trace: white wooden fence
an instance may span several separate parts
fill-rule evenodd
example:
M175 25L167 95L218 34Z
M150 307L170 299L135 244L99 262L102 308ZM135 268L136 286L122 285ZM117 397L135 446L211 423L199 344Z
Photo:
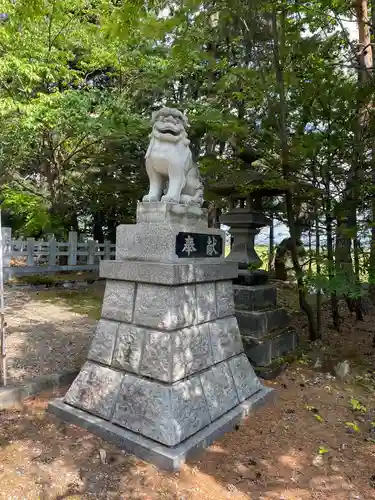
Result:
M11 228L2 227L3 245L3 255L4 277L7 281L10 277L20 275L45 273L74 270L98 270L99 266L99 261L103 259L109 260L115 258L115 245L108 240L101 244L93 240L80 241L77 232L70 232L68 241L64 242L56 241L52 235L46 240L36 240L31 238L25 239L12 239Z

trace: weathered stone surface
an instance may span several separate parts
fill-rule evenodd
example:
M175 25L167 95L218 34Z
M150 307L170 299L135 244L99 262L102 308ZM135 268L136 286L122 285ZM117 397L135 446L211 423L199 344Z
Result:
M101 319L97 324L95 336L94 336L88 355L88 359L100 362L107 365L111 364L112 357L115 344L117 331L119 326L118 322Z
M234 315L234 307L233 288L232 281L227 281L220 281L216 282L216 290L217 312L217 318Z
M119 368L126 371L138 373L144 339L146 331L142 328L129 324L120 324L117 335L117 338L112 361L112 366Z
M243 337L248 336L261 339L262 337L266 336L274 330L284 328L289 324L289 316L286 310L282 308L277 308L272 310L260 311L254 311L236 310L236 315L241 333Z
M115 280L107 280L106 285L102 309L102 318L130 323L132 320L135 290L135 283Z
M105 419L110 419L117 394L123 377L121 373L106 367L95 364L96 363L86 362L79 374L71 386L64 398L65 402L71 405L89 412L100 416Z
M234 301L236 310L248 310L246 311L266 309L276 306L277 292L276 286L272 285L256 286L243 286L233 285L234 297Z
M217 363L243 351L243 347L241 337L236 318L233 315L232 317L222 318L208 324L210 332L211 343L214 362Z
M234 386L234 382L227 363L223 362L213 367L200 375L201 380L204 393L206 398L211 420L215 420L239 403L236 390Z
M193 264L166 264L154 262L136 261L102 260L100 263L100 277L110 279L133 281L147 283L170 285L176 285L195 282L195 270Z
M257 393L193 435L174 447L169 447L156 442L148 438L113 424L93 415L70 406L58 399L50 402L48 406L48 411L64 421L80 426L134 455L159 467L171 470L179 470L188 458L192 458L204 448L208 446L214 441L218 439L225 433L232 430L245 417L265 404L273 402L276 392L263 386Z
M155 379L167 382L171 382L171 366L172 344L171 334L168 332L164 332L145 330L145 339L141 364L140 369L140 374Z
M244 351L246 355L250 361L254 366L260 366L260 367L269 365L273 361L272 354L272 339L266 340L259 343L255 343L249 338L245 337L243 340L244 347Z
M136 217L137 223L181 223L182 219L185 224L193 224L196 226L200 225L203 229L208 227L207 209L200 209L197 212L193 207L186 205L178 205L170 203L160 202L150 202L144 203L138 202L137 207L137 212Z
M215 282L196 284L197 306L197 322L200 323L213 320L216 318L216 299Z
M142 379L126 374L119 392L112 421L117 424L169 446L174 446L196 432L209 423L209 417L199 377L194 377L190 380L176 383L172 386L168 386Z
M112 366L130 372L164 382L172 383L207 368L213 364L212 352L210 342L209 324L205 323L198 326L194 326L171 332L163 332L127 324L120 324L112 362Z
M201 226L196 226L189 224L184 225L182 220L181 223L167 223L163 224L143 223L118 226L116 240L116 260L126 260L147 261L151 262L187 264L195 262L196 258L188 258L180 259L176 254L176 236L181 232L203 232ZM204 228L204 234L216 236L221 235L224 241L225 236L224 232L216 229ZM208 257L203 260L207 263L217 263L224 262L224 254L220 257Z
M152 285L140 283L138 286L134 312L134 323L159 329L170 330L186 327L194 324L196 320L196 294L195 285L184 285L173 287Z
M293 328L289 328L282 332L269 337L257 343L248 337L243 337L244 345L244 350L251 363L257 366L266 366L271 363L274 359L279 358L293 351L298 345L298 336L296 332Z
M174 437L172 446L177 444L194 434L210 423L210 417L205 398L203 392L199 376L197 376L185 381L178 382L170 388L172 413L171 426L171 435Z
M231 262L207 262L205 258L205 262L197 262L194 264L195 272L195 281L198 282L214 281L225 280L231 280L237 277L238 273L238 267L237 263Z
M223 262L207 262L201 259L193 264L170 263L166 263L126 260L102 260L100 263L100 277L112 280L121 280L166 285L175 285L213 281L226 280L230 280L237 276L237 266L235 263Z
M172 381L176 381L187 376L202 370L212 365L213 361L210 343L209 324L202 324L202 325L186 328L179 331L171 333L171 337L173 342L172 371Z
M149 437L157 441L165 444L169 444L171 439L170 428L170 399L169 388L163 385L133 376L125 373L121 388L118 394L112 421L117 424L125 428Z
M288 328L283 332L273 338L272 347L272 357L273 359L284 356L292 351L297 348L299 341L298 334L294 328Z
M242 354L230 359L228 362L233 378L239 400L241 402L250 397L262 387L258 378L245 354Z

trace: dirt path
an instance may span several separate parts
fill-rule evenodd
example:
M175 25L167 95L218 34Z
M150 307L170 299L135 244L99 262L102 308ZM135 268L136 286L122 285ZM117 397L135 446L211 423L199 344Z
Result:
M14 383L26 378L31 378L52 373L71 371L80 367L84 361L93 333L96 322L85 314L77 313L62 300L60 301L51 291L50 293L54 300L40 300L37 292L30 292L13 289L7 289L5 294L6 310L7 334L6 340L7 346L7 364L9 383Z
M47 398L39 398L28 401L22 411L5 411L0 414L0 498L6 500L12 499L61 499L194 500L370 500L375 498L375 448L367 423L374 418L375 396L359 394L351 387L298 367L292 368L273 384L280 398L275 408L265 408L255 413L237 430L227 435L175 474L161 471L129 455L76 427L62 423L45 412ZM366 407L366 413L351 410L350 398L356 395ZM360 426L360 432L350 432L344 422L355 422Z
M209 448L177 474L164 472L125 453L79 428L62 423L45 411L51 394L28 400L20 411L0 411L0 499L29 500L95 499L102 500L232 500L375 500L375 350L371 348L375 317L368 316L364 322L358 324L345 312L341 333L336 333L329 328L329 318L325 312L324 343L316 344L275 381L268 383L277 391L278 401L275 407L262 409L254 414L240 427ZM77 296L52 293L40 294L11 290L7 292L8 350L8 366L13 380L77 368L84 361L96 321L87 316L87 312L98 314L100 295L91 302L80 292ZM317 359L327 358L350 360L351 372L347 381L338 380L313 368ZM299 332L304 332L306 321L303 317L294 321Z

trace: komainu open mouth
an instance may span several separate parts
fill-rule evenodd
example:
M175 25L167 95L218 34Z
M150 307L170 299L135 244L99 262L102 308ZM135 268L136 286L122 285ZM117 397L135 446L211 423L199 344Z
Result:
M164 130L160 130L159 129L160 133L166 134L170 134L177 137L179 134L180 133L171 129L162 129Z
M172 123L164 122L160 122L156 124L156 129L159 133L164 135L169 134L175 137L179 136L181 132L180 127L176 126Z

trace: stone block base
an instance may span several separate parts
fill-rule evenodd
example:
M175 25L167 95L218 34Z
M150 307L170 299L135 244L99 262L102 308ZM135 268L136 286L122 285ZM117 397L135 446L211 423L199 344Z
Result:
M289 316L286 310L282 308L274 308L276 309L265 310L247 311L235 309L236 316L242 337L250 337L256 339L261 339L271 333L275 330L279 330L287 327L289 323Z
M288 328L282 332L264 339L261 342L257 343L243 336L243 340L245 353L252 364L256 366L266 366L272 363L276 359L284 356L294 351L298 346L299 341L297 332L292 328Z
M229 431L252 411L273 400L275 392L263 386L258 392L204 428L175 447L170 447L163 445L134 432L125 429L96 416L71 406L59 399L49 403L48 410L59 418L69 423L79 426L142 459L152 463L161 468L178 471L187 459L195 455L225 433Z
M238 310L245 310L250 311L268 309L272 307L276 307L277 293L276 287L272 285L251 286L247 286L233 285L235 308Z
M259 391L262 387L246 356L242 353L212 366L189 377L172 384L161 383L153 379L141 377L118 369L87 361L65 396L64 401L69 405L95 415L133 432L140 434L169 447L175 446L211 423Z
M247 286L259 286L266 285L268 281L268 272L263 270L257 270L251 271L239 269L237 277L233 280L234 285Z

